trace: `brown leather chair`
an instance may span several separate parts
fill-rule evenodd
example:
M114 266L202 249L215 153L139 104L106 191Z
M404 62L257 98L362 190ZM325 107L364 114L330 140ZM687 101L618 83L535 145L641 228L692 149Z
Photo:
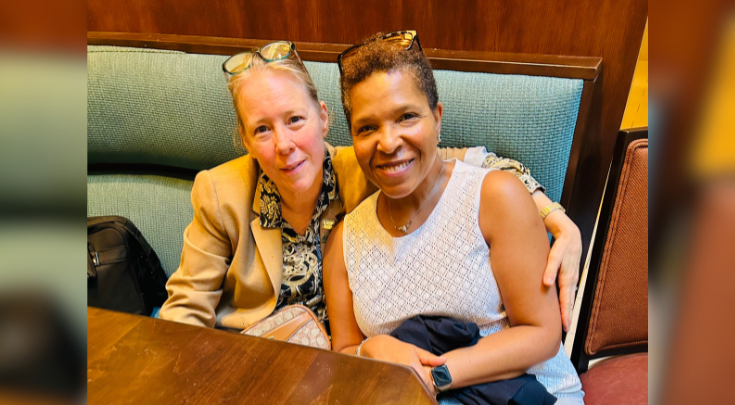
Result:
M620 131L607 182L592 252L573 346L571 359L581 377L586 404L648 404L648 129ZM589 360L615 356L601 361L588 370Z

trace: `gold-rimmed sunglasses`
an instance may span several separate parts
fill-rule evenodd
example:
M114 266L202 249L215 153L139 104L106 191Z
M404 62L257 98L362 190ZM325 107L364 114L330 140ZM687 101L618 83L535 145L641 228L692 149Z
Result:
M289 41L277 41L266 45L257 49L240 53L230 57L222 64L222 68L228 81L235 75L251 67L254 59L256 55L266 62L272 62L292 57L300 60L294 44Z
M405 45L405 50L411 50L415 42L419 51L423 51L416 31L412 30L407 30L405 31L398 31L387 34L379 38L383 41ZM360 43L350 47L340 54L337 59L340 75L343 75L343 62L351 56L355 54L357 49L365 45L367 43Z

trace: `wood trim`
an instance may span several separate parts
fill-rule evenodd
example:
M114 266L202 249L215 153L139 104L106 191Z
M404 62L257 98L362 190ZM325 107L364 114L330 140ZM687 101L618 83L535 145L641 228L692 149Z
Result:
M435 69L442 69L462 71L556 77L589 80L595 80L600 72L602 59L598 57L587 57L464 51L455 51L436 49L425 49L424 51ZM113 32L102 32L90 31L87 35L88 45L108 45L173 50L195 53L229 55L264 45L273 41L267 40L163 34ZM304 60L319 62L336 62L337 55L351 45L345 44L332 44L305 42L295 42L299 54Z
M603 99L602 88L604 70L603 68L597 80L585 81L580 102L580 107L572 143L565 181L560 202L567 210L567 214L580 229L582 244L582 253L578 272L581 278L584 264L587 258L601 201L604 184L600 184L600 173L603 169L602 131L601 112ZM609 168L604 164L605 169Z
M579 168L579 162L582 151L583 142L586 137L587 123L597 82L596 80L584 82L575 130L572 143L568 165L560 202L563 206L568 208L578 202L576 201L572 202L572 193Z
M602 59L595 57L580 57L547 55L519 54L487 52L450 51L425 49L425 53L431 62L434 69L440 69L475 72L480 72L504 74L519 74L523 75L556 77L573 79L594 80L598 77L602 64Z

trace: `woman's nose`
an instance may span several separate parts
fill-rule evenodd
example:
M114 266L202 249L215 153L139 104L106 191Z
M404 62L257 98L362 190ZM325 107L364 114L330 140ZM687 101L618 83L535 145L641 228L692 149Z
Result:
M378 144L378 150L383 153L390 154L394 153L399 147L402 143L402 139L400 135L397 130L388 126L383 126L380 131L380 134Z
M285 128L274 128L274 136L276 148L277 153L282 154L289 154L295 149L295 145L293 141L293 137L291 133L292 132Z

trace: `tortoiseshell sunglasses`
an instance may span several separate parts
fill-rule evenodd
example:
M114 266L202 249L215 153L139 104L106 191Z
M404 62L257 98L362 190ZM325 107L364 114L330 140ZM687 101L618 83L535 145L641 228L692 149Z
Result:
M411 50L415 42L419 51L423 51L416 31L409 30L407 31L398 31L387 34L379 38L387 42L392 42L402 44L406 46L405 50ZM343 63L345 59L355 54L355 51L367 43L360 43L350 47L340 54L337 59L340 75L343 75Z
M253 59L256 55L267 62L271 62L288 58L293 57L300 60L294 44L289 41L278 41L266 45L260 48L250 51L244 52L234 55L229 58L222 64L222 68L228 81L235 75L251 67Z

